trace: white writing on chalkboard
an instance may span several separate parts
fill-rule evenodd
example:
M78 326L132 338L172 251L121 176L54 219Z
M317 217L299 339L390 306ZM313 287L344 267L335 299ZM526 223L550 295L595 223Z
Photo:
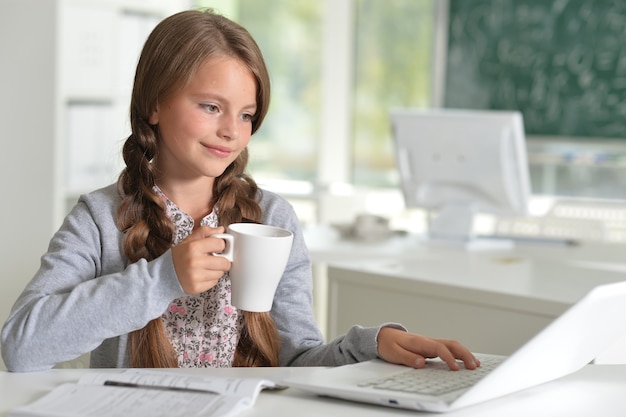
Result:
M589 0L450 0L449 40L447 62L445 103L446 107L520 110L524 115L527 134L616 138L626 138L626 29L626 0L599 1Z

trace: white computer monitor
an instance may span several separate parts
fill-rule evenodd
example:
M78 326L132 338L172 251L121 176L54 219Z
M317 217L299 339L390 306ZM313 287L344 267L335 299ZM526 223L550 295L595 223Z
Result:
M407 207L420 207L429 210L428 236L433 240L471 245L491 244L477 238L474 234L474 215L480 212L509 215L527 215L530 186L523 118L520 112L508 111L441 109L395 109L390 112L393 140L405 203Z

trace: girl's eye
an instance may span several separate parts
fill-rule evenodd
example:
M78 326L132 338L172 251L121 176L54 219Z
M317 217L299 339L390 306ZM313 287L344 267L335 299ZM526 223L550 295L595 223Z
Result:
M210 112L214 112L218 111L218 107L216 105L212 104L205 104L201 105L208 111Z
M252 114L247 114L247 113L242 115L242 119L246 121L252 121L254 119L254 115Z

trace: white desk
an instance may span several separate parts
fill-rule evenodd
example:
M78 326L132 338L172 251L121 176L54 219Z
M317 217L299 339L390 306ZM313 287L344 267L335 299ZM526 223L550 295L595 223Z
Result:
M494 400L446 414L452 417L548 417L587 417L593 415L605 417L622 417L626 408L626 365L590 365L578 372L562 379ZM242 413L242 417L288 417L351 416L365 417L388 416L423 416L440 414L418 413L319 397L294 388L278 392L261 392L253 408ZM16 374L0 372L0 417L6 417L11 409L35 400L61 383L76 381L86 370L65 370ZM246 377L264 377L277 380L288 375L309 372L312 368L235 368L203 370L197 369L179 371L207 375Z
M333 338L344 333L352 324L375 325L389 321L401 322L412 331L430 336L457 339L475 351L508 355L549 323L595 285L626 279L626 246L612 244L585 244L572 247L522 243L512 250L470 252L457 248L430 246L413 237L391 239L378 243L351 242L334 239L325 240L318 234L307 238L313 261L328 266L327 283L318 279L317 286L327 285L327 298L318 292L315 296L326 300L327 337Z
M378 242L368 242L340 239L337 231L328 226L316 226L304 230L304 237L310 252L311 259L315 263L328 263L368 259L373 257L384 258L410 259L417 253L427 252L433 248L426 244L422 237L411 235L394 237ZM501 253L515 253L522 256L555 260L581 261L581 265L593 266L606 269L617 268L626 273L626 245L605 243L590 242L574 246L565 246L546 244L519 243L513 250L502 250Z

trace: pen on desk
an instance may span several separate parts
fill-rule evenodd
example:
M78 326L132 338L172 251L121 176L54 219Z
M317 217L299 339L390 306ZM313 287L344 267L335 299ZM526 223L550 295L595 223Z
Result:
M212 390L204 389L190 388L171 386L162 386L142 384L109 380L104 381L105 386L123 387L130 388L153 389L157 390L180 391L186 392L207 393L213 394L220 395L220 393Z

